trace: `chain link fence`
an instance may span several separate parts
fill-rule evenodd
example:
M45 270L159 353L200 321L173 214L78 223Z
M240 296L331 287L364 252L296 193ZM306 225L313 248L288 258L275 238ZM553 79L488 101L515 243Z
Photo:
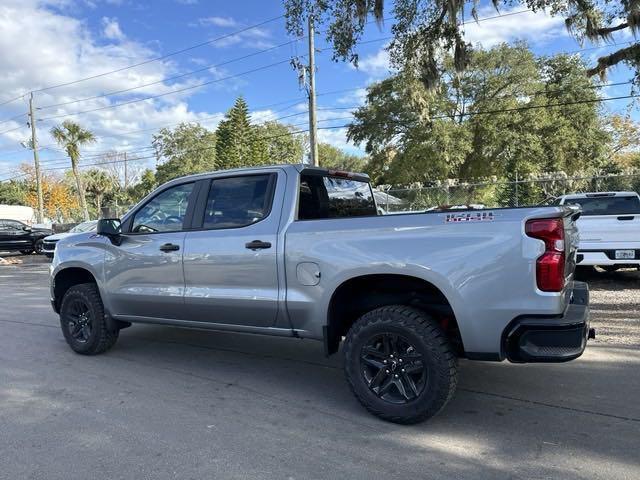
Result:
M570 177L559 175L554 178L535 179L473 183L458 183L454 181L444 182L440 185L417 188L395 188L387 186L377 188L375 195L377 206L385 212L422 211L431 209L454 208L478 208L519 207L551 204L558 196L573 193L617 191L640 191L640 173L583 177Z

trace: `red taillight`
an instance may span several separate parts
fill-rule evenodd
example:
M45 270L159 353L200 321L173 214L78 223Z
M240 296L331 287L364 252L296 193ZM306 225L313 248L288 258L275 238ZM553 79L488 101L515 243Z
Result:
M525 231L528 236L544 241L545 245L545 253L536 260L536 279L538 288L543 291L552 292L560 292L564 287L564 274L565 256L564 233L564 224L562 218L555 218L551 219L536 219L527 221Z

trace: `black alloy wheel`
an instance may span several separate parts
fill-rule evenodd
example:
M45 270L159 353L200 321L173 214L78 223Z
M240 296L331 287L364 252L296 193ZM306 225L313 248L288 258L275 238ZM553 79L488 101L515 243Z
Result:
M428 372L422 356L409 340L400 335L389 333L375 335L362 347L360 356L363 378L373 393L381 399L394 404L404 404L418 398L427 384Z
M74 298L69 304L65 316L64 321L66 321L69 334L74 340L80 343L85 343L90 339L92 330L92 321L90 309L84 300L79 298Z

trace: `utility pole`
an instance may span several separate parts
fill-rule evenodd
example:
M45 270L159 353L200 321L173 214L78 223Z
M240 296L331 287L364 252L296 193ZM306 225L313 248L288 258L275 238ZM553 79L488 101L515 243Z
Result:
M308 16L308 28L309 62L308 70L309 76L309 88L308 92L309 102L309 123L310 145L310 157L311 163L315 166L319 166L317 139L316 101L315 82L315 51L314 40L315 34L312 14Z
M124 155L124 190L126 191L128 187L128 179L127 160L127 153L125 150Z
M42 181L39 158L36 129L36 119L34 114L33 99L33 93L31 91L29 103L29 113L32 136L31 143L34 158L36 182L37 198L38 205L37 212L37 222L42 223L44 219L43 204Z

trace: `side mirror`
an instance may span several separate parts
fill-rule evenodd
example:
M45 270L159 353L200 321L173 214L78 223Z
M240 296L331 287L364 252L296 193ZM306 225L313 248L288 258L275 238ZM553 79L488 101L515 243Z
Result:
M28 226L24 226L22 229L26 232L31 232L32 230L32 228Z
M102 235L108 237L113 243L118 244L120 243L121 227L121 223L120 219L114 218L109 219L102 219L98 220L96 231L98 235Z

